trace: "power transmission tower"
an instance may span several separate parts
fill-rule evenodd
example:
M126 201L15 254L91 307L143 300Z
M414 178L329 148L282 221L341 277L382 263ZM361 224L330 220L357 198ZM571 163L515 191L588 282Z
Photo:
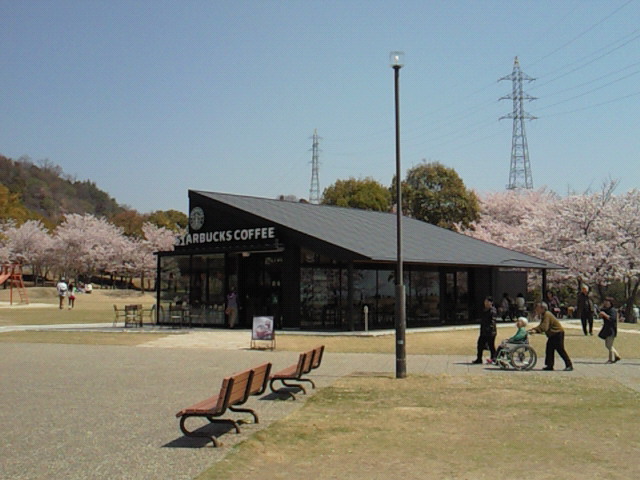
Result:
M314 132L312 139L313 139L312 150L312 170L311 183L309 197L309 203L319 204L320 202L319 171L319 142L320 138L317 133L317 128Z
M524 111L523 102L537 99L523 92L523 81L531 82L535 80L521 71L517 55L514 61L513 70L511 74L499 79L499 81L506 80L512 80L512 94L501 97L499 100L509 99L513 100L513 110L510 114L500 117L500 120L507 118L513 119L513 125L511 159L508 189L512 190L517 189L533 189L533 185L524 120L533 120L537 118Z

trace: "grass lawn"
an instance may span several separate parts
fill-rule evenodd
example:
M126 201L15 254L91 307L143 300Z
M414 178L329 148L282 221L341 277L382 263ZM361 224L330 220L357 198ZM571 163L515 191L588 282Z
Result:
M309 349L320 343L325 344L328 352L377 353L395 353L395 335L373 337L348 337L281 335L277 337L277 348L283 350L301 351ZM453 355L468 355L471 359L475 357L478 329L440 332L407 333L406 346L408 354ZM565 347L570 356L576 358L598 358L607 359L607 351L602 340L595 335L585 337L579 329L566 328ZM614 343L622 358L640 358L640 334L620 332ZM531 335L530 342L539 355L539 363L543 360L546 342L546 335ZM499 327L496 344L515 333L515 327ZM485 357L489 357L489 352L485 351Z
M381 479L491 479L514 478L541 479L578 478L634 479L640 477L640 465L637 460L640 431L637 410L640 394L611 380L506 374L485 376L409 376L406 380L378 377L346 377L311 397L302 409L239 444L223 460L201 475L199 479L223 478L230 480L254 477L268 479L289 479L304 472L304 478L361 480Z
M151 293L142 294L133 290L95 290L90 294L76 294L75 309L71 310L58 308L58 300L55 288L51 287L36 287L27 289L30 304L39 304L38 306L30 305L22 306L14 303L13 307L0 307L0 326L7 325L35 325L112 322L114 318L113 304L121 307L126 304L142 304L146 309L155 303L155 296ZM9 302L9 290L1 289L0 294L0 302ZM14 291L14 302L17 295Z

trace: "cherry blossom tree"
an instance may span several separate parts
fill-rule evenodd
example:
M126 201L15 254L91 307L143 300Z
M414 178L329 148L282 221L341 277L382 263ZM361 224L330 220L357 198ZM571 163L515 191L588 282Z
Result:
M152 223L146 222L142 228L145 240L143 241L142 250L144 254L144 259L142 263L142 273L150 279L155 279L157 263L155 252L164 251L173 251L175 244L176 236L176 232L164 227L159 227ZM142 287L144 291L144 278L142 278Z
M142 227L144 238L140 239L130 239L124 257L124 270L129 277L140 276L142 290L151 288L150 284L151 280L155 280L157 261L154 253L160 251L170 251L174 248L176 232L163 227L159 227L149 222L145 222Z
M15 225L13 221L0 221L0 263L9 263L11 255L11 251L8 245L6 234L5 235L6 230Z
M101 270L107 271L119 262L118 254L125 240L121 229L110 223L105 218L98 218L89 214L82 215L76 214L66 215L64 222L56 228L52 250L53 250L57 267L61 273L72 276L79 275L91 276Z
M626 306L625 317L631 318L632 310L640 288L640 191L635 189L617 198L612 210L615 214L611 223L612 236L619 246L616 259L625 268L621 268L622 279L625 286Z
M92 215L69 214L62 222L51 236L40 221L30 220L17 227L15 222L9 221L0 224L0 262L18 261L32 266L35 274L45 276L49 268L55 268L59 274L73 278L79 275L90 277L97 273L110 273L113 279L117 276L128 277L131 281L136 275L141 278L142 288L155 278L156 266L156 258L153 252L173 250L176 232L147 222L141 227L145 238L133 238L125 236L122 229L103 218L98 218Z
M613 195L618 182L613 180L604 182L600 191L581 194L572 193L564 198L548 191L503 192L481 196L481 219L464 232L471 236L509 248L527 253L567 267L550 273L549 281L558 283L575 282L576 291L580 283L587 283L596 289L602 299L612 282L624 282L626 289L626 303L630 311L640 287L640 194L636 189L623 195Z
M28 220L18 227L13 224L4 230L4 235L6 239L6 247L10 253L9 258L13 261L17 261L25 265L31 265L36 282L38 277L45 276L52 261L51 250L53 241L47 229L40 221L34 220Z

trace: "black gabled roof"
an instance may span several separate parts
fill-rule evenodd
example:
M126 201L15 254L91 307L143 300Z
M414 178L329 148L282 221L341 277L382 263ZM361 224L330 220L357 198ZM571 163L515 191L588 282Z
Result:
M397 259L396 240L396 214L346 208L202 191L191 191L206 198L245 212L343 249L373 261L391 262ZM403 217L403 260L408 263L421 263L446 266L484 266L559 269L564 267L541 259L479 240L411 218Z

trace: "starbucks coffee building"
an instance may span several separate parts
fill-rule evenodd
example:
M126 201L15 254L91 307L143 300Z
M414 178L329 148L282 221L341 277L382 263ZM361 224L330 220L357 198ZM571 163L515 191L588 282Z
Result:
M277 328L321 330L363 330L366 310L369 329L393 328L395 303L396 214L200 191L189 191L190 212L188 233L179 239L174 252L158 252L158 323L173 324L179 319L170 312L181 309L187 312L193 326L222 327L226 326L225 301L230 292L237 292L238 327L250 327L254 316L273 316ZM515 295L526 290L527 271L541 270L543 279L547 270L563 267L541 259L503 248L416 220L404 217L403 224L404 281L406 293L407 327L470 323L477 318L486 294L501 298L503 291Z

